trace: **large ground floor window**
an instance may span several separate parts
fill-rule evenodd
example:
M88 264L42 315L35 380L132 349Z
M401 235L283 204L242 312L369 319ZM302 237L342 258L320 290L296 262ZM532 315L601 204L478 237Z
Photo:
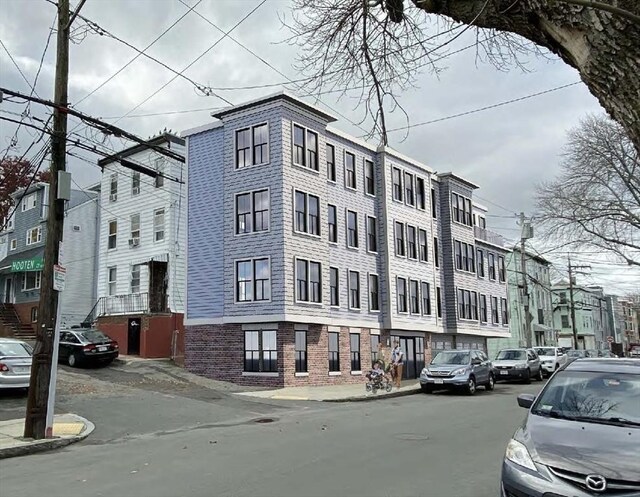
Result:
M253 331L245 331L244 350L244 372L277 372L277 351L276 330L257 330Z

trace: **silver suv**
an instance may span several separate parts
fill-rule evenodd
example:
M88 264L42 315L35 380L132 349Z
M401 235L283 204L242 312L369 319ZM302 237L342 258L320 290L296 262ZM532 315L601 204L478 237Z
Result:
M517 348L513 349L506 349L500 350L493 361L494 374L496 381L503 380L512 380L516 379L523 380L528 383L534 378L540 381L543 381L543 371L541 362L535 350L524 348Z

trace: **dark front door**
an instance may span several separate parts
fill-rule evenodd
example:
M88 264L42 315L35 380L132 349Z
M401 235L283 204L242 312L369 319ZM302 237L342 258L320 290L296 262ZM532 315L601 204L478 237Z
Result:
M399 339L401 348L404 353L404 363L402 379L414 379L418 378L424 366L424 337L393 337Z
M128 355L140 355L140 344L141 322L141 318L132 318L128 320Z
M149 300L150 312L154 313L163 312L167 312L167 297L168 275L168 263L159 261L149 261L149 268L150 279L149 284Z
M3 302L6 303L13 303L12 288L12 278L7 278L5 281L5 285L3 297Z

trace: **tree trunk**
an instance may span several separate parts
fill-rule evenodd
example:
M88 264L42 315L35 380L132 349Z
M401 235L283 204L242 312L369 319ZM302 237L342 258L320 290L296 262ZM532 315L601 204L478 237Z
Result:
M620 15L590 7L572 5L569 0L486 0L484 11L485 0L412 0L417 7L427 12L446 16L458 22L469 24L482 11L473 25L514 33L550 50L579 71L582 80L611 116L625 128L636 149L640 154L640 26ZM640 0L618 0L608 4L640 16ZM603 4L609 0L600 0Z

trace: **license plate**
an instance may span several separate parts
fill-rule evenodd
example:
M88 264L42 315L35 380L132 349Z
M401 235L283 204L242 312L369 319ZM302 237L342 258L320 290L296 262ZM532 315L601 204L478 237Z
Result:
M507 375L509 374L508 371L504 370L500 371L500 374L503 375Z
M29 371L31 369L28 367L14 367L13 370L16 373L24 373Z
M435 379L434 382L436 384L444 384L444 380L440 379Z
M106 351L107 349L107 347L105 346L100 346L96 349L99 351Z

